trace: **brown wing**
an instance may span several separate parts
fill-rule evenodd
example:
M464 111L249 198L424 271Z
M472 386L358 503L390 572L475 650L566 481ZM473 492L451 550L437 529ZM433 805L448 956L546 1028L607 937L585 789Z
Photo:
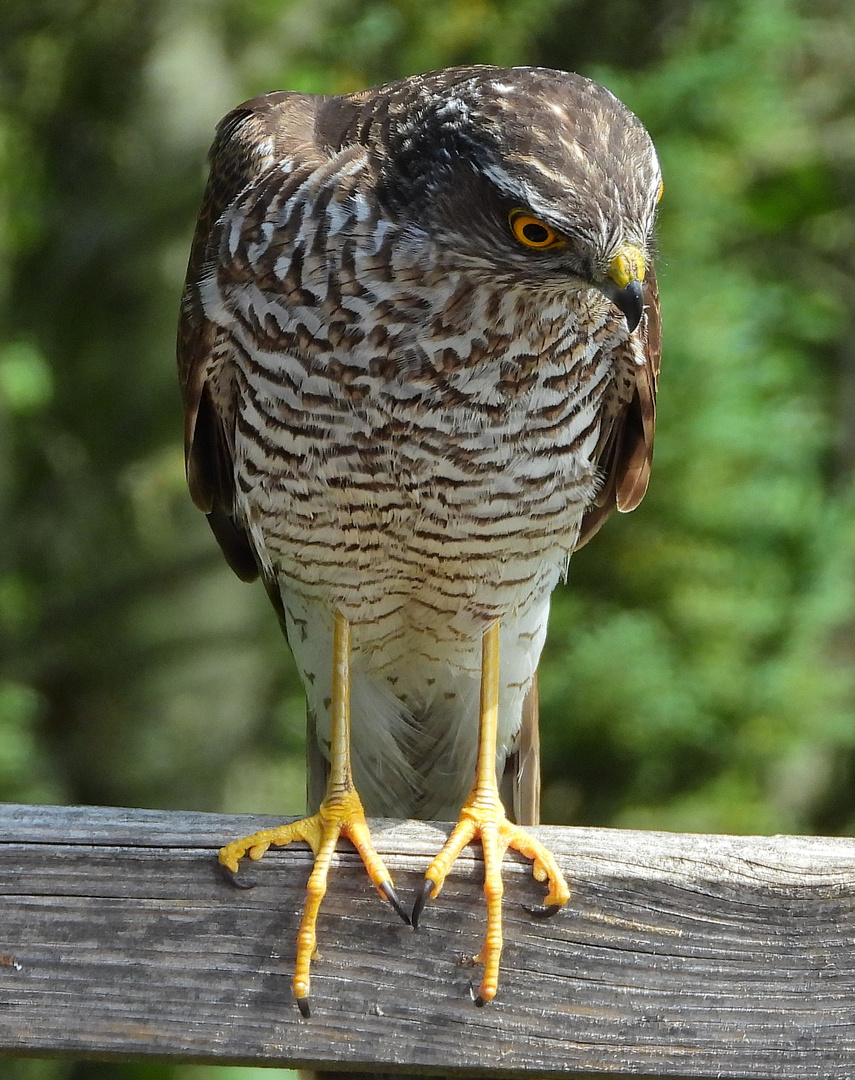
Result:
M647 489L653 453L656 397L661 357L661 328L659 295L654 269L650 266L644 282L645 317L643 328L645 363L636 369L636 382L633 397L611 430L600 463L605 479L599 495L584 517L577 549L587 542L598 530L612 511L629 512L639 505Z
M252 580L259 575L254 550L247 533L234 518L233 411L228 398L230 357L227 338L204 314L200 288L205 277L218 272L220 252L219 220L239 194L275 162L313 147L314 118L320 98L283 92L265 95L240 105L221 121L210 154L210 173L192 245L182 302L178 336L178 369L184 405L185 431L185 459L188 485L195 504L204 512L231 568L244 580Z

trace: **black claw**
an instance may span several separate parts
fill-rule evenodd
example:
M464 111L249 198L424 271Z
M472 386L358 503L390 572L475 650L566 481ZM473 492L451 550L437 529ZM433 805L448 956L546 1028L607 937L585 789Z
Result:
M256 887L257 883L255 879L243 877L238 877L237 873L233 871L228 867L223 864L218 862L218 867L223 877L232 885L236 888L244 890L248 890Z
M421 884L415 899L411 916L411 923L414 929L418 929L419 921L422 912L435 887L435 883L426 878Z
M311 1016L311 1012L308 997L295 998L301 1016L305 1019L309 1019Z
M407 925L411 925L411 921L409 916L403 907L390 883L384 882L378 886L381 892L397 913Z
M522 905L525 911L535 919L544 920L551 918L558 914L562 909L563 905L553 905L544 906L536 906Z
M474 999L475 1006L479 1008L483 1008L487 1003L480 995L476 995Z

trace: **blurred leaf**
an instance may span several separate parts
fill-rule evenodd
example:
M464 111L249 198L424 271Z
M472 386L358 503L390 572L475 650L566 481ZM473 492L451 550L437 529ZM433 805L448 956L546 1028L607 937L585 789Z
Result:
M22 341L0 349L0 400L10 412L23 415L38 411L48 404L53 394L53 382L49 366L40 352L32 346Z

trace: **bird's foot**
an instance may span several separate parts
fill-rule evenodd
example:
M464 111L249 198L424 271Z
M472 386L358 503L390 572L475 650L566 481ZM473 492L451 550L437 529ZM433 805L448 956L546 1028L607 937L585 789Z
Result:
M394 890L389 872L373 846L361 801L353 788L342 787L329 790L316 815L272 829L263 830L225 846L219 851L219 862L232 875L237 875L241 859L247 854L251 860L259 860L271 846L282 846L301 840L309 845L315 856L314 866L307 885L307 897L298 934L293 991L302 1016L309 1017L310 965L316 951L316 925L319 908L326 892L329 869L339 835L349 839L360 855L371 880L378 890L407 924L410 920ZM234 877L235 884L240 885L240 878Z
M484 891L487 905L487 930L482 948L473 960L484 965L484 974L474 1002L480 1007L494 998L497 992L500 961L503 943L501 906L503 893L501 866L506 850L511 847L533 862L532 872L537 882L549 882L549 890L544 902L543 912L552 914L568 901L571 893L553 855L547 848L522 828L509 821L495 789L480 790L477 786L462 809L460 817L447 842L428 868L420 893L416 897L411 921L416 928L425 903L438 895L452 866L465 845L478 836L484 853L485 871Z

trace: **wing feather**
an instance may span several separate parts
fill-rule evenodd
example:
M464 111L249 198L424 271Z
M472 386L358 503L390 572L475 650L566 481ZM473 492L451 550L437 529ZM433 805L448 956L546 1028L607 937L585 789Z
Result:
M576 549L587 543L613 511L628 512L636 508L643 499L648 484L653 453L656 401L661 354L661 321L658 289L654 269L650 266L644 282L645 315L642 329L644 362L635 368L635 385L632 397L609 430L600 461L600 466L605 478L598 498L585 515Z
M220 241L219 222L235 199L274 163L312 145L315 114L321 98L284 92L257 97L238 106L220 122L210 154L210 173L192 245L181 306L177 349L178 369L184 406L185 460L188 484L194 503L203 510L231 568L246 581L258 577L257 559L249 534L234 517L235 489L233 443L234 404L231 393L230 356L226 337L205 315L201 292L202 283L217 270Z
M513 752L507 759L501 783L501 791L503 802L513 821L524 826L538 825L540 821L540 801L541 785L539 717L538 677L536 672L531 686L523 702L521 725Z

